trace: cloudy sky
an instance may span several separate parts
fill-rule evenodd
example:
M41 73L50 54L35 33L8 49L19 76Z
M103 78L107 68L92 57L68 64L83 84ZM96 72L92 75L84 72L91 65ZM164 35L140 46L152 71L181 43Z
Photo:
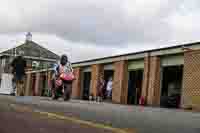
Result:
M76 61L89 59L106 56L138 51L148 49L157 48L191 42L198 41L200 40L200 7L199 9L200 1L198 0L33 0L1 0L0 9L0 49L3 50L14 46L24 41L24 36L27 31L31 31L33 35L33 40L43 46L53 51L58 54L66 53L70 56L72 61Z

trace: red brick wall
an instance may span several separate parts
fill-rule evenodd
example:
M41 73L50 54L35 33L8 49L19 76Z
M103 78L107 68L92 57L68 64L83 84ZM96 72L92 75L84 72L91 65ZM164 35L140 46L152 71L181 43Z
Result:
M79 68L75 68L74 71L74 73L76 80L73 81L72 88L72 98L77 99L79 99L81 95L81 69Z
M160 63L160 58L158 57L151 57L150 62L150 75L149 84L148 101L150 105L159 105L160 103L160 89L161 91L160 83L161 79L160 81L161 76L160 78L161 73L160 72L161 69L159 68L161 68Z
M142 96L145 97L146 100L148 93L148 87L149 83L148 85L149 79L150 69L149 71L150 67L150 57L145 57L144 60L144 70L143 75L142 90Z
M193 105L200 105L200 50L194 50L196 51L185 52L184 57L184 71L183 82L182 99L182 106Z
M51 83L52 75L52 71L48 71L47 74L48 86L49 90L50 89L52 88Z
M103 75L104 73L103 65L99 64L96 64L92 66L92 74L91 81L90 94L93 94L95 98L97 95L97 85L99 81L100 77L100 75Z
M153 57L145 57L144 68L143 86L142 89L142 96L144 96L146 98L148 106L149 105L159 105L160 103L160 73L161 69L160 62L160 58L155 56Z
M118 103L126 104L127 103L128 89L128 68L127 61L118 61L120 62L115 62L114 67L114 78L113 85L112 100L113 102Z
M35 95L38 96L40 95L40 73L36 73L36 77L35 88L34 87L35 91Z
M26 78L25 82L26 80L25 92L25 96L30 96L31 94L31 73L27 74Z

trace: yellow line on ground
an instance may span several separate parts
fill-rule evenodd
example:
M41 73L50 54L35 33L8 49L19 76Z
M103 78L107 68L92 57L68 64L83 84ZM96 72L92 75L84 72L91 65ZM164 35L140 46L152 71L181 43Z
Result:
M28 112L33 112L38 113L42 115L45 115L50 118L55 118L63 120L71 121L71 122L83 125L86 125L91 127L98 128L102 129L109 130L115 133L134 133L136 132L130 129L125 129L115 128L108 125L96 123L88 121L81 120L70 116L70 117L65 116L63 115L59 115L55 113L44 112L40 111L35 111L32 109L26 106L24 106L20 105L20 106L15 104L11 104L10 106L17 111Z

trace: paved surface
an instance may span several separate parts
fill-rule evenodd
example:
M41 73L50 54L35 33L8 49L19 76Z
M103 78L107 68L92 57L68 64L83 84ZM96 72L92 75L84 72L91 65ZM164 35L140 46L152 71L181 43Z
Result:
M87 125L80 124L69 121L57 119L52 119L45 116L40 115L28 112L19 112L14 110L7 105L4 104L3 107L1 103L0 112L0 133L111 133L111 131L106 130L98 128L91 127Z
M118 128L136 128L136 131L140 133L180 133L178 132L185 133L200 133L200 113L185 112L181 110L173 110L157 108L147 108L141 109L141 107L135 106L129 106L117 105L105 103L95 104L97 103L91 103L74 100L69 102L57 101L53 101L46 98L34 97L10 97L0 96L0 101L6 100L10 100L16 103L21 104L25 104L41 110L48 111L56 113L62 113L67 116L71 116L80 118L80 119L92 121L102 123L106 123Z

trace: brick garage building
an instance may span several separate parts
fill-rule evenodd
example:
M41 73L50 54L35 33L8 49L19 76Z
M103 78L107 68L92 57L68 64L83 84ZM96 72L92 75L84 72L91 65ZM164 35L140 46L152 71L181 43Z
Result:
M165 100L162 99L171 98L169 97L174 95L178 96L173 98L179 97L176 102L180 100L181 106L188 105L200 105L200 85L198 81L200 78L200 51L197 49L200 49L200 43L193 43L191 44L187 44L164 48L122 55L103 58L96 59L73 63L73 65L77 79L73 84L72 97L78 99L83 99L88 96L92 93L96 96L97 88L96 86L99 81L99 77L102 73L106 81L109 77L113 77L113 81L112 102L116 103L125 104L139 104L139 98L144 95L147 105L154 106L161 106Z

